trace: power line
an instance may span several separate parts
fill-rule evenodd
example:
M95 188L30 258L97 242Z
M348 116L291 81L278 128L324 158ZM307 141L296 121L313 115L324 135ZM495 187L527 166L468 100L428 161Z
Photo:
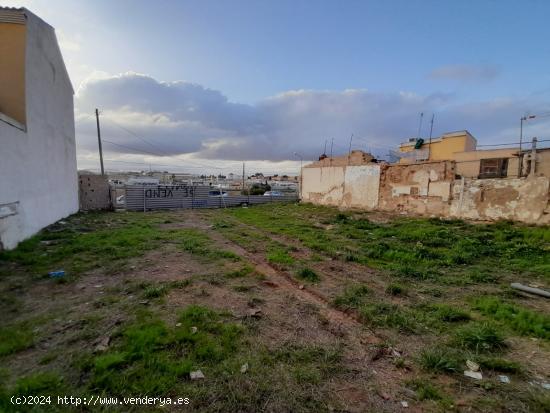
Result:
M131 130L119 124L113 120L109 118L103 118L108 120L108 121L122 130L137 138L141 140L153 148L159 151L161 154L154 153L148 152L149 154L153 154L156 156L164 156L178 160L180 162L185 162L197 165L201 167L207 168L218 169L223 169L225 168L220 168L212 165L204 164L186 159L185 160L178 158L173 155L171 155ZM124 146L113 142L109 142L119 146ZM133 150L137 150L135 147ZM138 151L145 152L140 150Z

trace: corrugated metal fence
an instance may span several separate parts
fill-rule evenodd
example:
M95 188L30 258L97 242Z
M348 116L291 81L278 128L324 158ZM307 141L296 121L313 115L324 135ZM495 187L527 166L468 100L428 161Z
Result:
M145 185L125 186L125 209L135 211L142 211L164 209L191 208L221 208L235 206L261 204L273 202L290 202L298 200L296 195L270 196L257 195L219 196L211 196L210 192L218 189L207 186L175 185L161 185L157 186Z

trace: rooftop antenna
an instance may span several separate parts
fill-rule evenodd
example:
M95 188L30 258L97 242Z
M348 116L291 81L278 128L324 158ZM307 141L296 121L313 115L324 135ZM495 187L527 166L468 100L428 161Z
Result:
M417 139L419 139L420 138L421 130L423 119L423 112L421 112L420 115L419 126L418 130Z
M432 116L430 124L429 144L428 149L428 160L430 159L431 153L432 136L434 120L436 114L432 113Z

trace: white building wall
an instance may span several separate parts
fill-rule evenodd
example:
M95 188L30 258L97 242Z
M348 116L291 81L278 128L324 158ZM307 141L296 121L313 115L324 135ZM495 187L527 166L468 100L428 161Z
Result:
M373 209L378 206L378 197L380 181L380 165L372 163L365 165L317 167L306 167L302 169L302 200L306 202L311 202L316 204L336 206L346 208L358 208Z
M21 241L31 236L47 225L78 211L78 194L73 100L73 91L59 49L53 28L28 12L26 59L26 103L27 123L26 131L22 131L0 120L0 241L4 249L12 249Z

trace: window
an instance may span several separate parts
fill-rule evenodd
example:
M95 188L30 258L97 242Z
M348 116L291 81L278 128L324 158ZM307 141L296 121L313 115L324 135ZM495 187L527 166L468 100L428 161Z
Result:
M25 18L22 12L18 10L0 10L0 120L11 124L22 129L26 123L25 80L25 54L26 32Z
M484 159L480 160L480 170L478 178L480 179L489 178L496 178L507 177L508 158L494 158L492 159Z

